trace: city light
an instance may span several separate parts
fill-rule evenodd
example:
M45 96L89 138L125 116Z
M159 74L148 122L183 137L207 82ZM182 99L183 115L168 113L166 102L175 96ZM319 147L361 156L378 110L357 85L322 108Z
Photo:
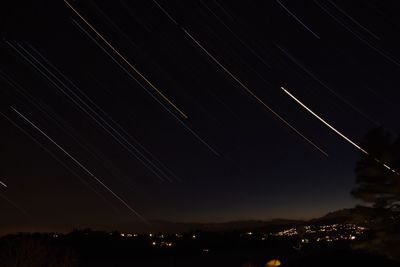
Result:
M324 241L329 242L344 240L355 240L357 236L364 234L367 229L365 227L359 226L352 224L331 224L329 225L322 225L318 226L314 225L310 225L304 226L305 231L301 235L302 239L301 240L302 243L320 242ZM299 236L300 234L296 228L290 228L280 231L271 233L270 232L271 236L282 237L290 237Z

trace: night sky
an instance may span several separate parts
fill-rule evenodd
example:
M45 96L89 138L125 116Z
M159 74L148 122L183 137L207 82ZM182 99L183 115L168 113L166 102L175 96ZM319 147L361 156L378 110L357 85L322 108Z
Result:
M283 87L356 144L372 128L381 126L396 134L400 129L398 122L400 91L400 19L395 1L351 1L337 0L293 1L283 0L253 1L202 0L186 1L43 1L10 1L10 6L2 2L0 21L1 38L0 49L0 134L0 222L0 232L23 230L70 230L74 227L115 228L128 222L160 220L191 222L219 222L237 220L283 218L308 219L358 203L349 195L355 179L354 169L361 152L307 111L280 88Z

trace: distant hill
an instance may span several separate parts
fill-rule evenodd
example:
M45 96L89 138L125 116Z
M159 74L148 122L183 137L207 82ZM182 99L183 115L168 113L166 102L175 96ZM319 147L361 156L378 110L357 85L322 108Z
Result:
M333 212L331 212L319 218L310 220L309 223L316 224L321 224L342 223L348 223L361 224L365 223L365 219L370 217L370 216L373 212L372 213L372 208L360 206L356 206L358 207L338 210Z
M219 223L201 223L175 222L160 220L155 220L145 224L137 222L132 222L117 226L122 231L135 231L139 233L161 232L168 233L174 233L196 231L209 231L213 232L224 231L273 231L285 228L308 224L313 224L317 225L339 223L348 223L363 224L367 215L371 213L371 208L365 207L355 207L331 212L321 217L307 221L301 220L279 219L274 219L266 221L257 220L234 221Z

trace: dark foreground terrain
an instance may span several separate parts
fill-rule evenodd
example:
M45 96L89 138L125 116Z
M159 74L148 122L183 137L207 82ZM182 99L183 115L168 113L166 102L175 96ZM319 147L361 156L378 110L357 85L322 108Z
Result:
M318 236L319 231L312 230L312 237L305 234L303 239L297 235L292 235L290 229L278 232L265 234L260 232L193 232L182 234L143 234L108 232L100 232L87 230L77 231L67 234L23 234L3 236L0 240L0 266L5 267L37 267L69 267L80 266L84 267L127 266L211 266L235 266L240 267L265 266L268 261L275 259L279 260L282 266L400 266L400 264L380 256L357 250L352 249L353 245L359 241L354 238L346 238L346 232L330 233ZM330 231L321 227L323 232ZM356 236L358 240L365 237Z

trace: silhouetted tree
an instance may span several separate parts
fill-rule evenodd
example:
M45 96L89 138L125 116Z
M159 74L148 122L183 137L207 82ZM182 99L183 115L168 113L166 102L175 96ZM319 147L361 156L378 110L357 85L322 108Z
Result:
M400 185L400 136L395 137L381 128L377 128L370 131L361 143L361 145L370 155L362 154L356 166L356 186L351 192L354 197L365 202L371 207L367 220L373 236L369 241L359 245L359 247L383 254L395 259L400 260L400 233L399 229Z
M356 181L357 187L352 190L353 196L365 202L372 204L375 209L398 210L400 202L400 176L394 172L399 172L400 166L400 137L395 138L390 134L386 132L380 127L369 132L366 136L361 145L370 155L361 154L361 159L357 162L356 171Z

